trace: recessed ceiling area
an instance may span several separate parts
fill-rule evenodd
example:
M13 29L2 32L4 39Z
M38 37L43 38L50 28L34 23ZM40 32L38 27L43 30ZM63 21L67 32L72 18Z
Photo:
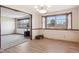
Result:
M1 7L1 16L3 16L7 17L20 19L21 18L29 18L31 16L28 14L17 11L12 10L7 8Z

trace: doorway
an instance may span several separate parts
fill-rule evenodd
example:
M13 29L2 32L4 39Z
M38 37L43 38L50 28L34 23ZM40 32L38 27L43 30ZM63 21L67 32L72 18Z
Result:
M4 49L11 47L15 45L22 44L20 43L27 42L27 40L32 40L32 15L25 12L24 12L17 10L7 7L1 5L1 24L0 22L1 26L1 36L0 34L1 38L1 48Z

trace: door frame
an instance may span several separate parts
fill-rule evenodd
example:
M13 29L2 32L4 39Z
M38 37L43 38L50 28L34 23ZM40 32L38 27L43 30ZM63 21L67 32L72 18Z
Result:
M0 6L0 17L1 15L1 7L9 9L14 11L21 12L27 14L31 16L30 19L30 40L32 40L32 14L22 11L15 9L8 7L1 5ZM1 47L1 18L0 20L0 49Z

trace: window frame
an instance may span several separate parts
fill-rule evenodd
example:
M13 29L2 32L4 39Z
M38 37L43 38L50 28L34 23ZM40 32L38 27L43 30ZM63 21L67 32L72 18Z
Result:
M56 30L68 30L68 15L71 14L71 30L72 28L72 12L68 12L70 13L59 14L51 15L43 16L41 17L45 17L45 29L49 29ZM59 29L58 28L56 29L57 28L52 29L54 28L47 28L47 17L54 16L61 16L62 15L66 15L66 29L61 29L63 28Z
M18 21L20 21L20 20L29 20L29 23L30 23L30 20L29 19L31 18L17 19L18 24L17 24L17 28L19 28L19 29L30 29L30 27L29 28L20 27L18 26L19 25L19 22ZM20 25L22 25L21 23ZM30 26L30 24L29 25Z

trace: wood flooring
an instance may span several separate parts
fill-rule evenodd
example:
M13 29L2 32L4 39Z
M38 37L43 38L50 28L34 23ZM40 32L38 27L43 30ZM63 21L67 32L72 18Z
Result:
M2 53L79 53L79 44L78 44L74 42L63 41L59 40L47 39L41 39L39 40L30 40L27 42L25 42L16 46L11 47L2 51Z

